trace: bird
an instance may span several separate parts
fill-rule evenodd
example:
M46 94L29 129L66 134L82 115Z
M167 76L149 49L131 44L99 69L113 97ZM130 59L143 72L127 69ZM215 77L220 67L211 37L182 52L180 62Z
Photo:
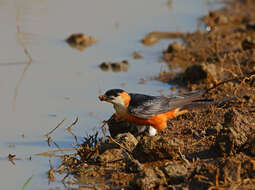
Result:
M186 113L193 108L198 106L204 103L203 101L199 101L199 99L204 93L205 95L206 90L202 90L190 92L182 95L178 95L170 97L162 96L154 96L142 94L134 93L129 93L121 89L110 89L103 94L98 97L101 101L105 101L111 103L115 109L115 113L118 117L127 122L141 126L141 130L144 130L144 126L149 127L149 135L153 136L157 134L157 130L164 130L167 126L167 121L177 117L178 116Z

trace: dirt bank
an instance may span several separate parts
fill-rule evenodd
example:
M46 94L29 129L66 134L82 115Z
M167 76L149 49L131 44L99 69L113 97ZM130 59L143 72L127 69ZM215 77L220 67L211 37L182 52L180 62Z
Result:
M205 94L204 98L219 100L226 97L232 97L232 100L224 102L188 113L170 121L168 128L154 137L135 137L121 126L128 125L120 121L116 121L113 117L110 121L110 130L114 138L109 137L99 140L95 137L91 136L80 146L76 156L66 156L61 166L68 173L74 175L78 182L86 181L90 185L98 189L254 189L255 185L255 51L255 1L251 0L230 2L224 9L211 12L202 19L206 27L205 31L198 30L192 33L171 36L181 38L183 43L175 42L170 45L163 55L170 69L182 67L183 71L178 73L172 72L162 72L155 79L170 83L189 90L214 88Z

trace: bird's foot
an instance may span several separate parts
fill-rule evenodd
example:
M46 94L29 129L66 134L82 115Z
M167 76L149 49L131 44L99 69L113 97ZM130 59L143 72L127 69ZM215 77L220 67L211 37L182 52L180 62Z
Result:
M143 135L154 136L157 134L157 130L151 126L137 126L138 134L138 135L142 135L143 137Z
M155 136L157 134L157 130L155 128L151 126L149 126L149 136Z

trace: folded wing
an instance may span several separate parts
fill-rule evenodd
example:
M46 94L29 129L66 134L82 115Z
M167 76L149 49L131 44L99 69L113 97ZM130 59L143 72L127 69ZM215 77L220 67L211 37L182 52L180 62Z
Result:
M204 91L196 91L191 93L170 97L155 96L151 96L140 94L130 94L131 98L131 101L128 107L128 111L134 116L145 119L147 119L159 114L165 113L171 110L178 108L182 109L184 107L190 104L194 101L196 100L206 92Z

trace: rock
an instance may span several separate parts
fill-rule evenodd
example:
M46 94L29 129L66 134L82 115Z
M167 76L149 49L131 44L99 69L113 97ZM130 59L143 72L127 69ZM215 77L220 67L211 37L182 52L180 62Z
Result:
M221 156L228 155L232 155L236 153L247 140L247 136L246 135L249 131L248 122L245 117L238 112L238 111L233 108L224 114L224 121L223 128L220 132L216 137L216 139L215 143L213 147Z
M132 152L138 143L137 139L130 133L125 133L123 134L119 134L115 137L116 141L127 149L131 152Z
M163 172L156 167L157 168L145 168L143 172L141 172L135 176L135 178L130 182L130 186L134 189L151 190L152 189L165 189L167 184L165 177Z
M141 162L158 161L156 160L168 159L175 160L178 156L178 152L179 148L182 152L183 147L183 143L182 141L175 138L165 138L157 136L152 136L154 137L145 137L139 141L138 145L136 147L132 153L135 158Z
M166 53L171 53L181 51L185 49L185 47L182 43L178 42L174 42L168 46Z
M184 182L185 179L188 172L187 167L185 164L181 163L172 162L168 162L164 164L166 165L160 167L160 169L164 172L166 177L169 184L178 184Z

